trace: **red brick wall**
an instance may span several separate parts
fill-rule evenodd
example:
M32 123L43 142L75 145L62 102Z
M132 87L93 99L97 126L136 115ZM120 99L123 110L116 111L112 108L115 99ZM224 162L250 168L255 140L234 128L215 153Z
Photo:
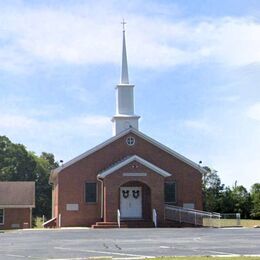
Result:
M5 208L4 211L4 225L0 225L0 229L4 229L23 228L30 228L30 209L28 208ZM12 227L13 224L17 224L20 226L18 227Z
M59 208L58 203L59 195L58 197L59 193L59 187L57 179L55 183L53 183L52 190L52 218L56 217L57 219L58 220L59 209L57 208ZM56 221L57 222L55 222L58 227L58 221Z
M145 140L134 134L130 133L122 137L85 158L66 168L58 174L58 189L55 193L58 197L57 203L59 204L55 212L56 217L61 214L62 221L62 226L89 226L100 220L100 216L101 212L100 207L101 202L100 195L101 186L97 179L97 174L103 170L127 156L132 155L137 155L168 172L173 176L165 178L152 172L146 168L144 169L140 168L140 171L147 172L150 176L144 180L139 177L134 179L145 183L151 188L151 199L152 207L158 207L160 219L162 220L163 210L163 185L164 181L176 181L177 187L177 200L176 205L181 206L185 203L194 203L196 209L202 209L201 178L199 171L169 154ZM129 177L119 177L118 173L125 171L130 171L129 167L107 176L104 181L106 183L105 190L105 202L107 206L105 214L107 219L114 220L119 201L118 200L118 189L120 185L130 180ZM84 203L84 190L85 182L98 182L98 199L97 203L91 204ZM66 203L79 203L79 211L66 211ZM126 145L126 137L130 135L134 136L136 140L134 147ZM109 189L114 186L112 183L114 178L116 178L116 189ZM113 198L114 204L108 201L108 197Z

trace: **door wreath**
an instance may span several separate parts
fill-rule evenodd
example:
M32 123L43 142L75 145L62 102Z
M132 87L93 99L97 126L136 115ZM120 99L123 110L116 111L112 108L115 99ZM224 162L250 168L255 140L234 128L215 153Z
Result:
M135 190L137 191L133 190L132 193L134 198L137 199L138 198L140 194L139 195L139 190Z
M125 198L125 199L129 197L129 190L122 190L123 197Z

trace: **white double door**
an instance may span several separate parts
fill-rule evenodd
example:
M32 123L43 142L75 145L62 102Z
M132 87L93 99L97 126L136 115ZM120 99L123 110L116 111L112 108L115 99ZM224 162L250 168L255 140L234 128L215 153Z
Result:
M121 218L142 218L142 188L140 187L121 187L120 190L120 208Z

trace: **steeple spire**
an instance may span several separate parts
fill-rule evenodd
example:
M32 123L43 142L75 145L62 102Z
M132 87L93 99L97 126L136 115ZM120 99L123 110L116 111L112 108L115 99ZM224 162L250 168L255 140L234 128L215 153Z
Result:
M123 26L123 40L122 57L122 62L121 75L120 84L129 84L128 72L127 55L126 49L125 32L125 25L126 23L123 18L123 21L121 22Z
M123 19L122 23L123 27L123 38L122 61L121 76L120 83L116 87L116 114L112 117L113 127L113 134L116 135L127 129L132 128L138 130L138 121L140 117L134 113L134 85L129 84L128 72L127 59L126 47L125 34L125 22Z

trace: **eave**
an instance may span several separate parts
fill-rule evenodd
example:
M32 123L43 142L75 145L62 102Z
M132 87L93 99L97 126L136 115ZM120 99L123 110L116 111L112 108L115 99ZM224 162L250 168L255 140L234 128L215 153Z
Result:
M130 133L132 133L147 141L160 149L161 149L166 152L183 162L195 169L201 173L205 173L207 171L199 165L189 159L178 153L166 146L153 139L139 131L133 128L130 128L113 137L100 144L80 155L69 161L65 163L61 166L53 170L50 177L50 182L52 182L56 177L58 173L77 162L81 160L103 148L113 142L126 135Z
M116 164L112 167L111 167L106 170L105 170L98 175L98 177L102 179L116 171L132 162L137 162L150 169L156 173L164 177L168 177L172 175L171 174L164 170L151 163L144 159L136 155L134 155L127 158L125 160L121 161L117 164Z

